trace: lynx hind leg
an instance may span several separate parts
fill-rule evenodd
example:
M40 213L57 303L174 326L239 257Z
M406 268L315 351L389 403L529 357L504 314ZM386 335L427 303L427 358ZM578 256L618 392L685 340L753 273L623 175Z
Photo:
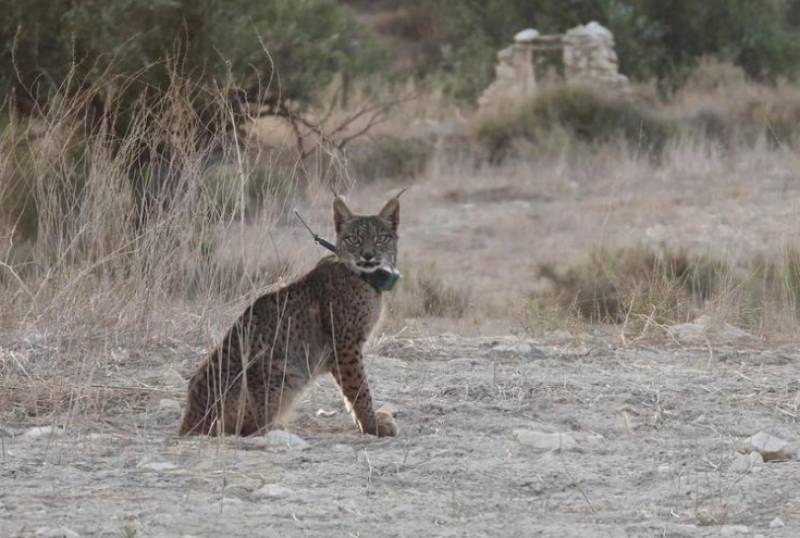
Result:
M216 415L215 411L211 406L213 400L209 397L210 387L207 381L205 370L201 370L189 381L188 393L182 421L179 431L179 435L206 435L213 434L215 429Z
M288 421L294 403L303 392L305 387L303 381L278 373L266 383L257 379L248 379L246 387L242 387L236 392L241 396L228 398L224 407L223 420L221 426L224 433L245 436L265 434L269 430L280 426Z

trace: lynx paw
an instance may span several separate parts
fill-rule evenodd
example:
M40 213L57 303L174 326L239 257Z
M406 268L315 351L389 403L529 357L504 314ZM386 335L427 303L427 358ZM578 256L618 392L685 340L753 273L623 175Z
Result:
M375 411L376 426L376 430L375 434L379 437L396 436L398 432L398 428L392 414L388 411L382 410Z

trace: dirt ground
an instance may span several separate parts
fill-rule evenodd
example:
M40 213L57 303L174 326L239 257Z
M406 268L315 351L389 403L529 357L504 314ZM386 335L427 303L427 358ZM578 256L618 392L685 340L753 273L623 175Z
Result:
M176 438L183 385L201 350L181 343L155 349L105 349L80 389L68 390L69 380L62 387L66 412L47 422L28 415L37 404L33 394L16 394L14 411L3 413L0 425L0 536L199 536L429 536L674 537L741 536L792 537L800 535L800 462L758 463L749 469L737 467L737 450L748 437L762 430L786 439L796 437L800 398L800 353L794 349L742 350L723 345L704 347L616 348L596 339L527 340L515 337L446 336L384 339L371 351L368 367L375 395L395 411L402 432L398 438L378 439L357 434L332 382L323 378L301 403L287 429L307 442L307 446L267 445L262 440ZM5 342L0 356L37 376L46 371L53 354L46 341ZM530 432L562 433L559 451L539 447Z

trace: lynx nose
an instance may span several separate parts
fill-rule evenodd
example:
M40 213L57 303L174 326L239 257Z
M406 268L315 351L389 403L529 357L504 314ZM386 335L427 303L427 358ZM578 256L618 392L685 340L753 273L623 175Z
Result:
M374 258L374 254L370 252L366 252L361 254L364 261L368 262L372 260Z

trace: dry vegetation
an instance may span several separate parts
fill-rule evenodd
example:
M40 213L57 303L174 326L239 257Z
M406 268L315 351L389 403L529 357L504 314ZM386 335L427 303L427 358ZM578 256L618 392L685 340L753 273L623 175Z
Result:
M612 178L646 167L661 176L691 170L716 169L743 159L784 162L792 158L800 106L800 93L787 83L770 89L747 81L737 68L704 61L684 89L666 104L654 106L655 97L642 88L629 99L601 94L585 88L551 89L532 101L493 117L457 120L463 113L450 108L442 119L441 96L424 97L400 106L394 117L338 156L322 149L302 162L293 157L290 132L265 137L263 128L203 138L201 124L177 93L168 96L152 110L140 110L141 126L121 141L105 131L86 131L78 114L87 95L59 100L37 117L23 119L7 114L0 142L0 203L3 209L0 283L4 291L3 327L39 327L43 331L94 330L98 320L113 334L136 334L164 312L173 319L177 307L204 313L220 304L240 303L244 298L299 271L297 252L282 247L297 236L285 226L288 209L299 204L316 210L331 182L343 189L356 180L361 188L390 189L392 182L448 187L450 202L481 204L512 199L530 186L492 178L510 172L524 181L525 170L567 169L566 175L594 171ZM731 260L725 252L693 251L690 245L658 245L639 240L628 244L597 244L586 247L586 262L531 258L541 266L518 278L550 281L549 289L531 292L537 305L549 301L560 308L547 311L575 311L588 322L617 323L648 316L659 323L687 321L710 304L730 310L725 319L748 329L764 329L779 312L794 321L797 309L797 255L791 244L770 252L740 252ZM487 306L479 283L463 281L457 270L420 252L418 265L407 267L407 285L391 308L397 319L412 317L460 317ZM145 196L132 187L135 182L145 183ZM476 195L471 180L486 183ZM194 315L184 329L203 323ZM150 114L161 118L153 125L144 121ZM459 181L460 170L476 179ZM557 189L572 189L569 178ZM217 114L227 114L222 101Z
M627 362L614 358L587 386L571 386L562 375L562 350L599 333L612 339L592 340L595 348L644 342L679 343L670 327L706 316L749 332L756 343L792 340L800 312L800 255L797 244L798 155L800 91L785 83L769 89L750 83L729 67L707 64L673 100L661 102L641 88L629 100L578 89L555 89L498 117L475 117L470 110L440 109L440 95L402 104L391 118L338 154L321 145L306 159L297 159L290 131L269 134L262 123L204 140L200 123L178 95L169 95L153 112L160 120L123 138L83 129L78 103L65 98L30 120L8 115L0 133L0 329L0 421L21 427L54 423L77 428L106 423L117 431L137 430L136 459L152 450L151 432L167 437L178 419L153 414L159 398L181 399L186 374L248 300L306 270L320 253L290 215L296 206L322 235L330 236L330 187L349 192L355 207L366 210L401 186L414 185L404 197L401 230L401 285L389 300L389 322L374 349L407 360L390 362L391 384L408 410L405 419L419 438L454 427L444 418L457 416L460 441L474 437L473 408L502 420L517 413L544 414L567 401L571 418L609 385L601 379L622 368L629 377L615 398L628 407L628 389L643 381ZM532 381L540 372L514 340L461 342L396 338L442 332L499 333L562 339L548 353L550 381ZM318 417L299 422L305 436L329 428L318 441L334 451L340 430ZM408 452L374 470L367 456L369 484L402 475ZM648 372L661 367L677 387L696 374L694 354L680 372L636 356ZM655 418L640 427L658 429L672 418L658 395L639 396ZM737 404L761 412L767 388L738 387ZM470 360L451 353L497 358L493 372L470 370ZM787 391L778 404L796 420L798 400ZM434 379L416 367L432 357L442 359ZM316 395L302 410L309 417L328 400ZM135 180L146 183L146 200L136 198ZM440 436L431 446L446 452L452 443ZM564 355L577 364L584 358L581 350ZM184 456L204 447L175 448ZM709 396L709 405L730 408ZM599 442L587 433L581 443ZM499 425L487 435L504 435Z

